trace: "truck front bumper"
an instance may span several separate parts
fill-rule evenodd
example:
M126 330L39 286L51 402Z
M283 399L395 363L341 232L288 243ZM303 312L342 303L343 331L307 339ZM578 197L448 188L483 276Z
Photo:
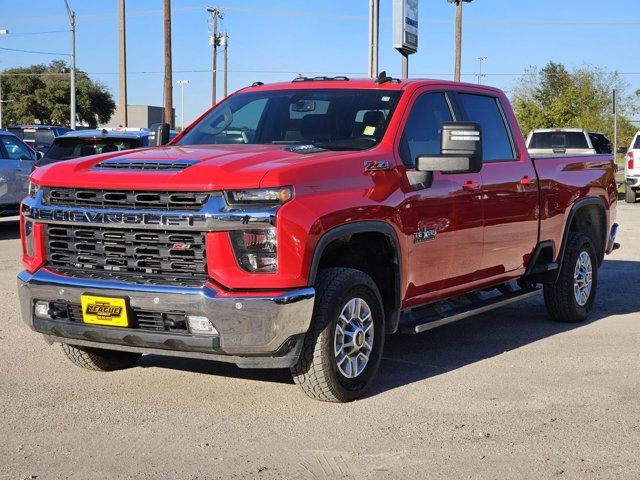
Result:
M65 276L44 268L33 274L24 271L17 275L22 318L30 328L45 335L47 341L99 348L209 359L234 363L244 368L288 368L297 362L304 338L311 322L315 293L313 288L305 288L268 295L251 292L240 294L219 291L209 284L201 288L194 288L129 284ZM70 305L80 305L83 293L108 297L125 298L131 309L165 313L178 312L188 315L207 317L218 332L214 335L192 334L188 332L152 331L139 328L104 327L66 319L41 318L34 315L34 304L38 301L65 302Z

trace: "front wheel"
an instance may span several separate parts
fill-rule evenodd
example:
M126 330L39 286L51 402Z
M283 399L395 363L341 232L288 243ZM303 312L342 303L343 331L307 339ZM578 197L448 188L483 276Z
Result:
M636 191L632 188L626 184L625 189L625 202L628 203L635 203L636 201L637 195Z
M316 286L316 300L311 327L305 338L303 349L298 361L291 370L295 382L309 397L319 400L333 402L347 402L359 398L369 389L375 377L381 360L384 341L384 315L381 298L377 286L369 276L359 270L344 268L329 268L320 272Z
M586 235L570 231L564 256L558 277L554 284L545 284L543 289L546 309L550 317L555 321L573 323L585 320L593 305L595 299L597 286L597 258L592 242Z

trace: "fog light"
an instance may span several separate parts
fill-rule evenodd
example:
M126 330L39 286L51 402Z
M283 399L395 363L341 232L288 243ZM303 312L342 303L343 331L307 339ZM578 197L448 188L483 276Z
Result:
M218 335L218 331L216 329L211 323L207 317L201 316L187 316L187 321L190 332L194 334L211 335Z
M50 303L45 301L37 301L35 304L34 312L35 316L40 318L51 319L51 315L49 314L50 310Z

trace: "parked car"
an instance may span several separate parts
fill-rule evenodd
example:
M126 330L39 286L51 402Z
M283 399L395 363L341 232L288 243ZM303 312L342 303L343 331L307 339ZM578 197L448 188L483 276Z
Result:
M150 131L141 129L132 131L110 130L104 129L100 130L89 130L73 131L54 139L53 143L42 159L37 162L36 166L40 167L51 163L104 153L111 153L148 146L149 144Z
M584 129L572 128L557 128L553 129L534 129L529 133L526 144L531 156L575 155L605 153L612 153L612 149L611 144L603 134L599 133L591 133Z
M145 353L203 358L234 363L245 368L290 368L295 382L313 399L341 402L357 399L372 385L381 360L386 334L421 332L542 293L549 317L560 322L584 322L595 302L599 267L616 246L616 185L612 155L530 157L506 94L495 88L435 80L396 80L382 75L377 79L307 78L271 85L255 84L225 98L166 146L111 153L51 165L33 172L31 194L22 207L24 271L18 277L22 318L49 342L60 342L71 363L94 370L115 370L130 367Z
M0 217L17 215L19 210L19 205L22 200L28 193L29 179L37 154L16 136L9 132L0 130Z
M634 136L630 145L626 152L625 187L625 201L628 203L635 203L640 189L640 130Z
M33 149L40 152L45 153L52 144L55 138L73 130L67 127L44 125L10 125L8 130L22 140Z

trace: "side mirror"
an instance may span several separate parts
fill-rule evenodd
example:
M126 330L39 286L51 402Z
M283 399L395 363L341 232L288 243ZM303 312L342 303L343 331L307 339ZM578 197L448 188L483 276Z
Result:
M617 153L622 154L627 154L628 150L628 147L621 146L617 148Z
M161 146L165 145L169 143L170 137L170 125L167 123L161 123L155 126L154 132L155 134L153 140L154 141L153 146Z
M44 156L43 152L40 151L36 151L35 157L36 155L36 161L41 160Z
M442 124L441 139L441 153L437 155L419 155L416 160L416 170L428 172L457 173L476 173L481 170L483 161L481 128L479 124L474 122L446 122Z

